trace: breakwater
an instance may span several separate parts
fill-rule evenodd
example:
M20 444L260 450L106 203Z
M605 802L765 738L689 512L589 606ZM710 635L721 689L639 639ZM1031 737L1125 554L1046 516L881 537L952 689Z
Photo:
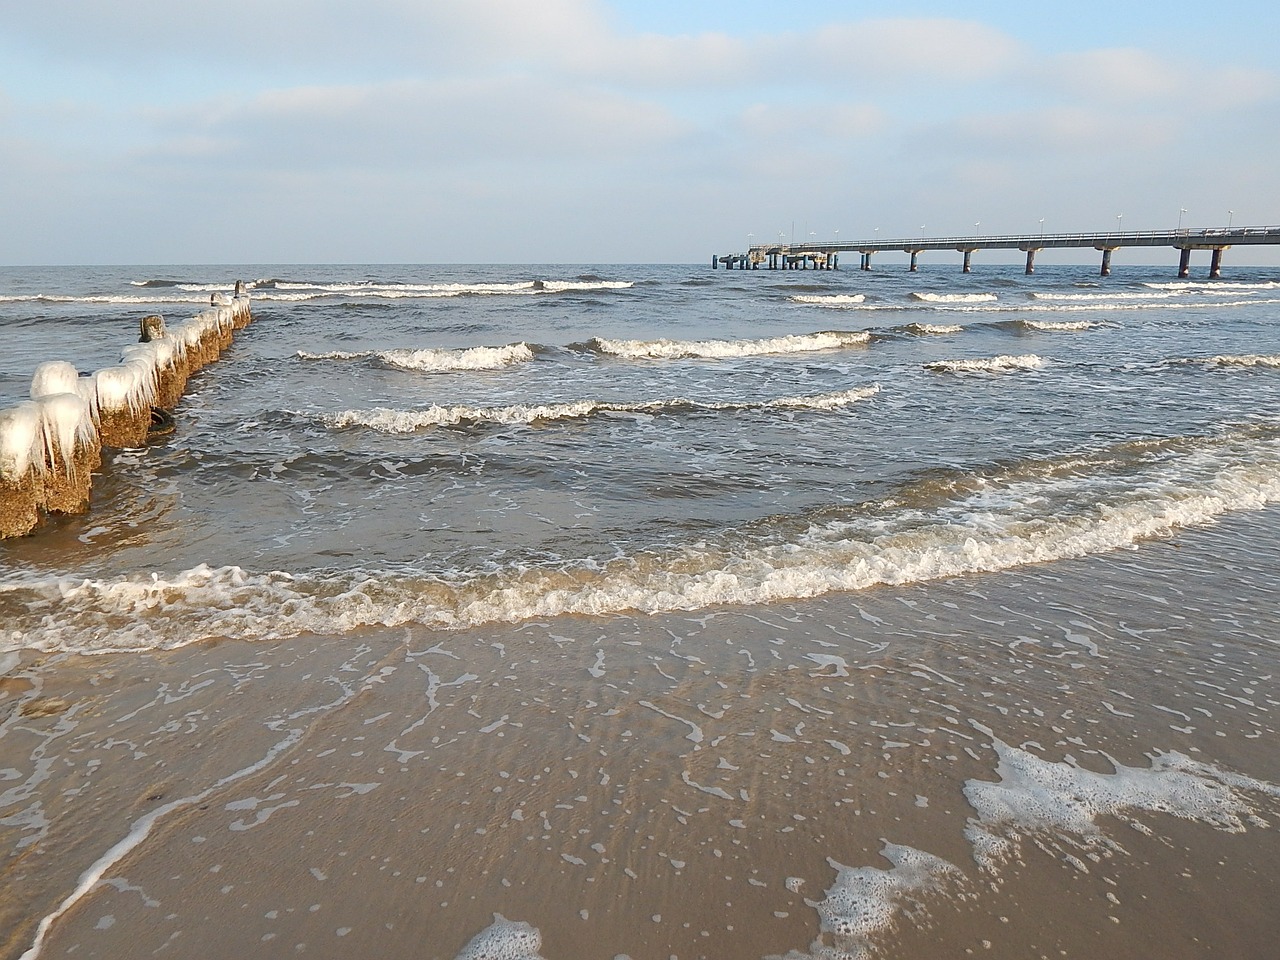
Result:
M233 297L213 293L208 309L168 327L159 314L141 318L139 341L123 347L119 363L83 375L70 361L56 360L40 363L33 373L29 399L0 410L0 539L26 535L37 529L46 515L84 513L89 507L93 472L101 466L103 449L126 449L144 445L150 435L172 428L171 410L183 396L189 376L215 360L232 342L234 332L251 322L250 300L242 282L236 281Z

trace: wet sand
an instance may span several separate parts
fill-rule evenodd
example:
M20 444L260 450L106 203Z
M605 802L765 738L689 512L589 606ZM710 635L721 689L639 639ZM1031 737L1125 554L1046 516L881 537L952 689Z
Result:
M1275 946L1280 766L1276 737L1280 564L1274 507L1131 550L1015 571L792 603L647 617L571 617L447 633L417 628L251 644L228 639L163 653L9 658L0 691L0 957L31 955L41 919L54 915L37 955L453 958L499 914L537 928L547 960L842 955L885 957L1263 957ZM892 869L896 845L913 850L920 870ZM857 930L851 939L820 930L840 914ZM1007 809L980 806L1002 782ZM850 897L839 910L832 889L841 875Z

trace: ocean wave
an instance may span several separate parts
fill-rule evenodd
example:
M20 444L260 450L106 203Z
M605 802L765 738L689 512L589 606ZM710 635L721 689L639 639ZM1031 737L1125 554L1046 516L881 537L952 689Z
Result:
M1212 292L1220 290L1229 291L1268 290L1280 290L1280 281L1246 282L1200 281L1147 282L1141 285L1153 289L1183 291Z
M816 395L787 397L755 402L702 402L681 398L629 403L587 400L542 404L520 404L497 407L447 406L436 405L420 410L402 410L379 408L364 411L352 410L322 415L318 419L329 428L338 429L360 426L390 434L411 433L426 427L486 424L515 425L584 418L606 413L634 413L654 415L664 413L835 410L871 397L879 391L878 385Z
M1219 355L1205 358L1181 358L1173 362L1184 364L1202 364L1208 366L1231 367L1249 367L1280 368L1280 355Z
M1038 369L1044 366L1043 358L1033 354L1024 355L1002 355L990 358L959 359L935 361L923 364L924 368L936 372L1005 372L1009 371Z
M964 327L958 324L942 324L910 323L903 328L906 332L918 335L941 335L962 332Z
M209 300L208 296L191 295L180 293L159 293L150 295L107 294L97 295L68 295L44 294L0 295L0 303L88 304L127 305L142 305L172 303L179 304L197 304L208 306ZM223 291L230 291L230 287L224 285L218 288Z
M483 346L455 349L434 348L352 352L336 351L317 353L298 351L297 357L304 360L374 360L399 369L426 372L479 371L500 369L510 365L534 359L534 350L527 344L522 342L498 347Z
M816 333L750 340L720 340L686 341L664 339L652 340L621 340L594 338L588 342L588 347L601 354L628 359L683 359L698 358L711 359L794 353L836 349L869 343L870 335L867 331L825 331Z
M789 298L794 302L814 305L829 306L841 306L864 303L866 298L864 294L844 295L796 295Z
M915 292L909 295L913 299L929 303L954 304L967 304L993 302L998 300L998 296L993 293L975 293L943 294L927 292Z
M1031 297L1035 300L1052 301L1085 302L1089 303L1111 301L1143 301L1166 300L1180 295L1180 291L1142 292L1107 291L1109 292L1084 293L1031 292Z
M444 298L466 296L530 295L588 291L608 291L630 289L635 281L611 281L599 279L548 280L470 283L443 282L439 283L395 283L389 282L327 283L271 279L251 284L256 299L293 301L339 297L385 299Z
M1021 326L1031 330L1044 331L1082 331L1097 327L1098 323L1091 321L1047 321L1023 320L1019 322Z
M824 519L822 514L794 517L669 548L644 550L605 561L583 558L553 567L516 562L476 571L400 573L359 571L253 572L234 566L200 566L180 572L101 578L15 576L0 586L0 652L22 649L92 653L172 648L221 636L260 641L311 633L332 636L367 628L418 624L442 630L573 614L655 613L798 600L827 594L991 572L1107 552L1214 520L1233 511L1256 510L1280 502L1280 441L1273 431L1253 430L1217 437L1145 444L1141 448L1096 452L1067 468L996 473L977 486L914 508Z

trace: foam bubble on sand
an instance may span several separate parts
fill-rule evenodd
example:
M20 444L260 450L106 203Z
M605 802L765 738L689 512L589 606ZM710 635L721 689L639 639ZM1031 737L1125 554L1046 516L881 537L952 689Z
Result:
M509 920L499 913L494 913L494 923L473 937L457 956L455 960L543 960L539 953L542 945L541 934L536 928L526 922Z
M826 892L826 900L817 902L806 899L805 903L819 911L821 933L806 953L791 951L782 960L869 960L875 953L875 938L891 929L900 915L917 916L923 913L925 896L943 892L948 884L963 879L963 872L945 860L913 848L885 841L882 854L893 866L889 871L871 867L851 868L829 858L828 863L838 872L835 882Z
M457 349L432 348L413 350L370 351L356 352L334 351L323 353L298 352L297 357L306 360L351 360L374 359L401 369L426 372L478 371L499 369L513 364L532 360L535 354L528 344L522 342L498 347L485 346Z
M996 772L999 782L968 780L963 792L976 813L964 831L974 848L974 859L982 868L993 872L1015 852L1019 840L1026 834L1048 834L1083 849L1108 851L1119 848L1102 833L1097 821L1106 815L1126 821L1145 833L1151 828L1137 821L1136 814L1164 813L1186 820L1198 821L1228 832L1244 832L1246 822L1261 823L1246 794L1253 792L1280 798L1279 786L1228 772L1176 752L1156 753L1149 767L1130 767L1113 760L1114 773L1097 773L1078 766L1070 757L1060 762L1049 761L991 737L999 760ZM975 721L974 726L989 736L992 732Z
M1091 329L1097 326L1097 322L1089 321L1047 321L1021 320L1020 325L1028 329L1040 331L1081 331Z
M984 372L993 373L1038 369L1044 366L1044 360L1035 354L1017 355L1002 355L991 358L961 359L935 361L924 364L925 369L935 372L957 373L964 372Z
M689 359L693 358L716 359L805 352L834 349L866 344L871 339L868 331L824 331L815 333L762 339L686 341L664 339L652 340L616 340L604 338L593 338L588 344L599 353L629 359Z
M998 296L993 293L977 293L943 294L924 292L911 293L912 298L923 302L949 304L967 304L993 302L998 300Z

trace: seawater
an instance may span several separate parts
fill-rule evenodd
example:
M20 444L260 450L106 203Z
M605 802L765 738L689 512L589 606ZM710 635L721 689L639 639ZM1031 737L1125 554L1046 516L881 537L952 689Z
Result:
M1110 824L1127 822L1158 845L1196 823L1200 863L1223 857L1219 836L1271 837L1280 771L1274 751L1277 513L1280 496L1280 280L1273 269L1234 268L1225 280L1173 280L1159 268L1043 267L1030 278L1014 267L741 272L682 266L252 266L4 269L0 275L0 405L23 399L35 364L63 358L88 371L114 362L147 312L181 320L239 278L248 281L255 321L187 389L173 437L107 458L89 512L0 546L1 833L17 955L48 937L112 956L111 936L162 935L147 918L87 917L85 903L121 895L149 868L159 880L177 850L222 851L242 890L254 885L242 837L271 835L313 882L330 882L343 840L301 817L365 802L387 819L355 828L363 851L381 850L383 896L454 889L417 905L413 938L367 903L317 940L309 904L282 905L268 886L247 897L256 916L298 914L288 950L425 955L670 956L911 956L910 936L1010 956L1078 950L1100 904L1119 945L1157 916L1117 891L1127 844ZM83 816L65 797L91 784L136 812L92 842L61 840ZM1097 888L1040 941L1032 906L1065 883L1059 867ZM185 770L178 785L147 802L145 757ZM228 822L181 837L182 823L213 802ZM23 886L31 850L46 851L39 896ZM414 823L414 840L394 844L392 823ZM1179 895L1144 875L1139 894ZM543 906L532 892L548 875L555 893ZM200 763L179 755L188 740L208 752ZM1263 943L1275 929L1262 919L1247 929ZM320 780L335 755L351 768ZM185 935L204 922L182 909Z

